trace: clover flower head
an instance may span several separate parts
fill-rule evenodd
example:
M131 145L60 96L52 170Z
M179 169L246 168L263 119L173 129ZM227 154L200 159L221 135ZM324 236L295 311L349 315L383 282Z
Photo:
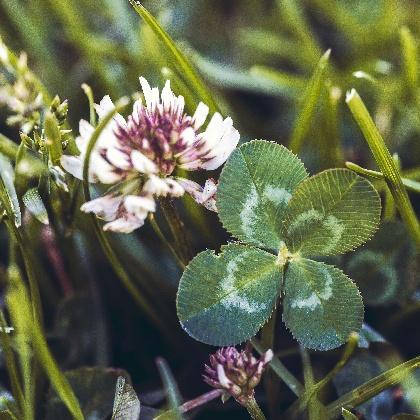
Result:
M144 95L145 105L140 98L134 104L132 113L126 118L117 113L100 135L91 157L89 176L89 181L121 185L114 192L83 205L81 210L94 213L108 222L103 229L128 233L141 226L149 212L155 211L155 205L151 204L156 197L180 197L187 191L199 203L211 210L216 211L215 201L216 183L210 179L204 187L192 181L175 177L173 173L177 167L188 171L216 169L225 162L239 141L239 132L235 129L231 118L224 119L217 111L212 117L205 130L201 131L210 110L204 103L199 103L193 117L184 112L184 98L173 93L168 80L160 93L158 88L151 88L147 80L140 76L140 82ZM80 156L63 156L61 161L63 168L77 178L82 179L83 165L88 144L95 128L86 121L80 120L80 135L76 140L80 152ZM108 95L95 107L100 119L114 109L114 105Z
M205 365L205 373L203 376L205 382L216 389L223 389L230 395L235 398L236 401L245 406L250 400L254 398L254 388L259 384L264 370L268 363L272 360L273 354L271 350L266 351L259 359L255 358L252 353L251 347L247 346L245 350L239 351L234 347L221 348L214 354L210 356L210 365Z

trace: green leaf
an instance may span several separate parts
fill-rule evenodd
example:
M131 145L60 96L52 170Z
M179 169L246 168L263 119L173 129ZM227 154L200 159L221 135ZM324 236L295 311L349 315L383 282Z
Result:
M275 265L276 257L264 251L243 245L237 244L230 244L222 247L222 251L218 256L209 250L200 253L190 262L181 278L177 298L177 308L180 321L187 333L199 341L216 346L221 346L241 343L254 335L269 317L274 307L281 288L282 280L282 269Z
M113 401L115 390L115 385L119 377L123 377L128 378L128 374L124 370L119 369L96 367L84 367L65 372L65 377L71 385L83 411L84 418L88 420L104 420L109 419L113 410ZM55 393L50 390L48 398L45 420L71 420L72 417ZM128 420L128 417L119 419Z
M14 184L14 171L12 166L10 162L4 155L0 154L0 180L3 184L5 189L5 194L7 194L7 198L10 206L9 210L13 213L14 217L15 226L20 227L22 222L21 213L19 202Z
M367 241L376 230L379 224L381 207L379 195L369 181L346 169L330 169L322 172L306 180L298 187L289 204L283 230L289 250L294 253L298 252L304 255L334 255L344 253L353 249Z
M138 420L140 413L141 405L136 393L130 384L126 382L126 380L124 377L120 376L117 381L113 409L112 420Z
M207 104L212 112L216 112L218 108L210 92L192 65L183 53L179 49L171 38L152 15L141 5L139 1L129 0L134 9L138 14L150 28L164 47L169 62L174 70L178 70L178 73L184 77L195 91L198 97Z
M29 211L37 220L43 224L48 225L49 223L48 214L44 204L40 195L37 188L31 188L23 195L22 200Z
M357 332L361 329L363 317L363 304L359 291L353 282L339 269L323 263L303 258L291 261L286 269L284 283L283 320L294 336L303 346L314 349L327 350L335 348L346 342L349 335L353 331Z
M299 183L307 177L307 173L302 162L297 157L284 147L272 142L257 140L243 145L232 153L220 176L217 198L217 204L220 219L225 228L239 239L252 244L278 250L282 241L281 228L285 210L293 192Z

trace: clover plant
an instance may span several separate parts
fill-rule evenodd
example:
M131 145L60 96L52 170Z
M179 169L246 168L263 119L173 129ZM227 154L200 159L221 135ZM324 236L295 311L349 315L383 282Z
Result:
M243 145L234 151L221 173L217 196L217 206L221 223L238 241L223 246L218 255L209 249L197 255L186 268L180 282L177 299L178 316L183 327L191 336L202 342L217 346L238 344L253 337L269 318L276 306L281 302L284 322L295 338L305 347L322 350L336 348L345 342L350 333L361 329L364 312L362 298L357 287L349 277L339 269L317 259L340 254L353 250L368 240L376 230L379 224L381 208L379 195L369 181L346 169L329 169L311 177L298 157L281 145L261 140L256 140Z

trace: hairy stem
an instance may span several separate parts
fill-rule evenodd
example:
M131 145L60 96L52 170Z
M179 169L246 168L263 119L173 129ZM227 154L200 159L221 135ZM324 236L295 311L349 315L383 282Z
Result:
M247 410L250 416L253 420L265 420L266 418L255 399L254 397L247 402L246 407Z

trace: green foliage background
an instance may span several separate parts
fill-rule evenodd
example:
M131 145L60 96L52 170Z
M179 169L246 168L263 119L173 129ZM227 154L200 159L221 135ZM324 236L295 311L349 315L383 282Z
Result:
M344 167L346 160L377 171L375 161L344 100L347 89L356 88L369 110L390 151L398 154L402 176L412 185L410 197L418 215L420 207L418 195L420 176L420 94L419 69L420 7L417 1L381 0L244 0L144 1L144 5L155 16L203 79L191 79L190 67L165 46L125 0L0 0L0 36L14 52L27 51L30 67L52 95L69 99L69 123L75 134L79 118L88 118L89 106L80 84L89 83L97 101L106 93L114 99L137 92L139 74L160 87L170 77L174 90L184 95L190 112L200 98L232 117L243 142L259 137L286 145L301 157L311 174L327 168ZM148 225L131 235L108 235L114 254L126 273L115 275L115 263L103 254L88 217L76 211L73 223L66 223L57 238L46 237L41 225L34 217L24 216L24 247L32 259L44 312L45 336L60 367L67 370L88 366L125 368L145 406L165 405L161 382L154 360L158 355L167 358L185 400L209 389L201 381L202 365L214 348L197 343L183 332L176 317L175 294L181 273L164 244ZM416 253L396 210L394 201L383 179L373 180L383 199L385 224L380 238L352 255L334 258L334 263L356 280L367 305L365 321L386 338L387 344L376 344L359 352L381 362L379 371L420 354L418 268ZM216 217L185 198L178 208L190 237L193 255L207 248L218 250L229 238ZM293 371L301 371L295 342L279 322L276 345ZM5 287L11 252L5 225L0 224L0 278ZM245 413L229 402L221 409L219 404L203 411L199 418L244 418ZM338 359L338 352L313 354L314 371L321 378ZM67 218L66 195L60 194L50 204L58 220ZM0 132L19 144L19 132L5 124L6 109L0 108ZM293 401L293 395L277 381L277 407L284 409ZM37 415L44 417L45 382L36 389ZM24 251L11 250L19 267L23 268ZM21 197L33 180L28 176L17 189ZM332 401L337 391L330 385L324 393ZM206 174L199 174L197 181L203 181ZM37 351L46 357L42 345Z

